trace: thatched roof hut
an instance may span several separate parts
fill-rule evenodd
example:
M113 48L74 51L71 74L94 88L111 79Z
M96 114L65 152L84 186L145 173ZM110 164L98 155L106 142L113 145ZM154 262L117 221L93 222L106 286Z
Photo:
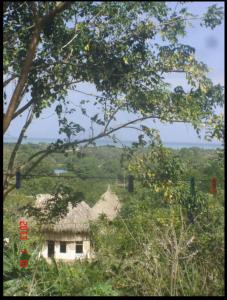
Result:
M64 233L70 233L89 232L89 222L97 220L101 214L105 214L109 220L113 220L117 215L121 207L120 203L117 196L110 190L110 187L108 187L107 191L101 196L99 200L92 208L84 201L81 202L74 207L73 208L70 202L68 205L68 213L56 223L54 224L43 225L41 229L43 232ZM44 194L42 195L38 195L36 206L39 207L43 207L47 201L53 197L49 194Z
M98 219L101 214L105 214L109 220L113 220L116 216L121 206L119 201L116 195L110 191L108 186L108 190L104 193L96 204L92 208L84 201L81 202L74 207L73 208L71 203L68 203L68 213L55 224L44 224L41 229L45 238L45 244L40 254L47 259L53 256L57 259L72 261L76 259L91 258L95 255L94 254L91 244L89 232L89 225L91 221L93 222ZM45 209L45 205L52 196L48 194L38 196L36 206Z

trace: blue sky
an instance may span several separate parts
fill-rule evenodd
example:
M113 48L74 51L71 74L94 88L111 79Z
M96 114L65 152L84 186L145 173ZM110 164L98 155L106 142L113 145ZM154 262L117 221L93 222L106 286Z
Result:
M193 21L194 27L187 30L187 36L181 39L181 42L188 44L196 49L196 55L197 59L202 61L207 64L210 69L209 76L215 84L219 83L224 85L224 23L213 30L202 27L199 26L199 21ZM160 130L161 139L165 142L203 142L197 136L192 126L182 123L166 124L162 124L158 121L154 122L151 120L144 123ZM55 104L54 106L43 111L40 119L35 119L27 131L28 138L37 138L41 137L48 138L58 138L58 123L57 118L54 112ZM26 116L25 114L20 118L16 118L11 124L6 134L7 137L17 137L25 121ZM188 3L187 5L193 13L198 14L204 13L207 7L215 3L224 6L223 2L196 2ZM116 134L119 139L124 140L131 140L136 139L137 132L130 129L125 129L120 131ZM168 82L174 85L185 85L184 79L181 74L175 74L168 77ZM70 90L68 97L71 103L76 104L81 100L86 98L83 94L71 91ZM94 86L87 83L83 83L78 86L78 89L88 93L92 93L97 94ZM87 129L90 127L90 122L82 116L76 115L78 124L79 123ZM125 113L119 113L117 125L126 120L130 120L134 117ZM85 134L81 134L81 138L89 136L87 132ZM94 112L94 110L91 106L88 108L90 112ZM11 85L8 90L9 94L13 86ZM172 1L171 6L176 4ZM88 99L92 99L92 97L88 97Z

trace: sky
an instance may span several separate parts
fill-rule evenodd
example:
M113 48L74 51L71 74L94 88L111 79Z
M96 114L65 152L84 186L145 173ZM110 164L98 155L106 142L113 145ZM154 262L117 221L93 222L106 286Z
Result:
M193 28L188 28L186 37L182 38L179 42L188 44L196 49L195 55L197 59L202 61L208 65L210 71L209 76L212 80L214 84L220 84L224 85L224 23L212 30L204 27L200 27L198 21L193 21ZM199 139L195 131L191 125L183 123L163 124L156 120L155 123L151 120L143 123L159 130L161 138L165 142L200 143L204 141L203 139ZM56 114L54 112L55 105L51 108L44 110L39 120L36 118L27 131L26 134L28 138L58 138L58 122ZM17 137L25 121L26 116L24 113L21 118L16 118L11 124L6 134L6 137ZM207 7L215 3L220 6L224 5L222 1L218 2L196 2L188 3L187 5L193 13L200 14L204 13ZM138 132L131 129L124 129L115 134L119 139L128 141L135 140ZM68 95L68 99L72 109L81 99L93 99L93 98L71 90ZM172 86L180 85L184 86L185 82L181 74L175 74L168 77L168 82L174 85ZM82 116L76 115L78 124L79 123L87 129L86 133L81 133L80 138L84 138L88 136L88 132L90 124L87 119ZM87 83L82 83L76 88L87 93L97 94L95 86ZM126 120L132 120L134 116L123 112L118 114L118 119L115 125L120 124ZM94 114L94 109L91 105L87 110ZM9 89L13 90L13 86L9 85ZM175 2L169 4L175 6Z

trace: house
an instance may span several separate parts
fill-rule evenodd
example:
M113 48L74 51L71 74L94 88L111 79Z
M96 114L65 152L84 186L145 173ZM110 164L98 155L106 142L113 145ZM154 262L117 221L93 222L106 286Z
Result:
M45 240L45 243L39 256L43 256L48 262L52 256L57 260L72 261L79 259L92 259L95 255L91 245L89 230L90 222L94 222L98 219L100 215L105 214L109 220L113 220L117 215L121 207L118 197L108 187L107 191L102 195L100 199L92 208L84 201L81 202L74 207L69 202L68 206L68 212L66 216L62 218L55 224L51 224L43 225L41 229ZM47 194L43 196L39 195L37 199L37 206L40 206L52 196Z

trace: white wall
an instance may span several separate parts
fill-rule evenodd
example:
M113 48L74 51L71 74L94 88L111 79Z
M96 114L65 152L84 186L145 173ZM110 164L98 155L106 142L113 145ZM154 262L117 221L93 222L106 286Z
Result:
M75 241L77 241L82 240L81 236L79 236L73 241L66 241L66 253L61 253L60 250L60 241L55 241L55 251L54 258L58 260L71 260L87 258L91 258L90 240L83 240L83 253L76 253L76 243ZM41 255L45 258L48 259L48 242L46 241L40 254ZM61 240L64 241L64 239Z

